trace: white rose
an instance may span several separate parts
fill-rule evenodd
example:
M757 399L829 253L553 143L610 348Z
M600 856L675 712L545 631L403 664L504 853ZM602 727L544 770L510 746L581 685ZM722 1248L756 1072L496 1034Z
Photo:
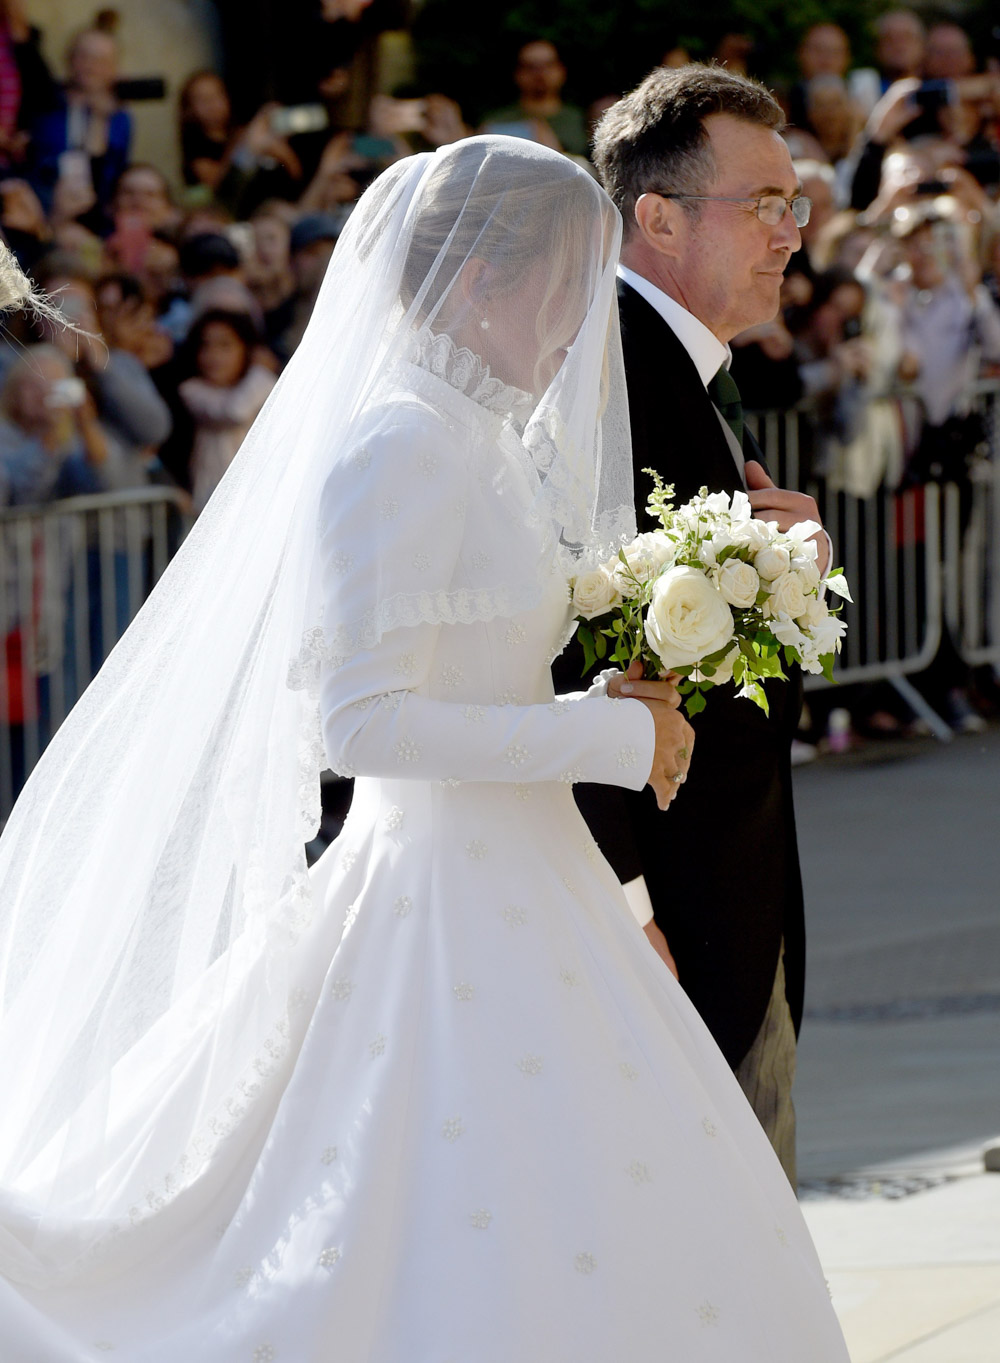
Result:
M718 573L717 586L724 599L732 606L743 610L754 605L760 586L760 579L753 566L737 558L730 558L723 563Z
M620 602L620 597L608 572L602 566L582 574L576 578L573 589L572 602L576 611L588 620L605 613Z
M638 535L623 551L629 569L636 580L642 584L657 575L665 564L672 560L676 546L665 534L656 532L645 532ZM632 595L635 590L635 584L628 575L620 559L614 559L606 566L612 575L614 587L625 595Z
M766 580L773 580L780 577L789 570L790 562L790 555L788 549L782 546L770 544L758 551L754 558L754 566L759 575Z
M645 623L646 638L666 669L690 666L724 647L733 636L734 626L731 610L721 595L701 571L693 567L679 566L664 571L654 585Z
M801 615L806 607L806 597L801 579L795 571L787 571L772 582L769 603L770 609L773 614L783 613L794 619Z

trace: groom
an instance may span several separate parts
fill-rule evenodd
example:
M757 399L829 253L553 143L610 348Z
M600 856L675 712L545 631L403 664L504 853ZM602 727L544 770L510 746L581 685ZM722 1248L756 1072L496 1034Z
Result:
M782 111L763 85L720 68L692 65L653 71L638 88L608 111L597 130L594 159L602 181L624 216L625 229L618 290L634 452L635 484L640 529L652 527L643 507L652 483L641 469L655 467L683 503L705 485L713 492L747 488L756 515L787 528L799 520L820 520L812 498L773 486L755 441L743 425L740 395L728 373L732 337L776 316L783 269L800 243L798 225L808 213L780 130ZM637 904L648 890L648 935L702 1015L734 1070L794 1185L795 1145L791 1088L804 985L804 922L791 786L790 747L801 705L801 679L796 671L786 683L769 684L770 718L728 686L709 693L707 709L694 720L698 748L687 783L665 815L644 795L578 786L581 807L644 921ZM820 536L819 567L828 568L829 540Z

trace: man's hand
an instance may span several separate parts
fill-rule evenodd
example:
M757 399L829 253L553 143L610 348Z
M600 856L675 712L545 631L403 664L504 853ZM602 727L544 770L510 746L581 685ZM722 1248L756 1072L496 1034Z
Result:
M661 958L675 978L679 981L679 973L665 936L660 928L656 924L652 918L643 928L648 940L656 952Z
M694 745L694 731L678 711L680 697L673 680L642 680L642 663L637 661L632 664L627 673L613 677L608 684L608 696L634 698L647 706L654 718L655 730L655 747L648 783L653 789L659 809L666 810L687 777Z
M777 523L780 531L787 532L795 524L809 520L822 523L816 502L807 494L779 488L773 483L760 463L749 459L744 467L749 499L756 518ZM822 531L812 537L817 544L818 553L816 563L821 575L829 568L830 549L828 538Z

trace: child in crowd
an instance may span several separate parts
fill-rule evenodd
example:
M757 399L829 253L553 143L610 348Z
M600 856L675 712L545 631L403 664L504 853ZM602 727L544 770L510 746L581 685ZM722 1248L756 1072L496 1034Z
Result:
M227 469L274 384L274 374L254 359L259 339L253 320L245 314L211 309L195 322L188 341L195 374L180 385L179 395L192 416L195 427L191 464L194 512L199 515Z

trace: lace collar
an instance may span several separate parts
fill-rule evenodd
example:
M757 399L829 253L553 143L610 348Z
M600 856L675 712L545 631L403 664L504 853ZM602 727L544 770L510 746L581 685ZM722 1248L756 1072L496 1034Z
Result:
M481 407L522 427L534 411L537 401L533 395L491 376L489 368L472 350L457 347L449 334L436 334L424 326L414 335L407 357L411 362L426 370Z

